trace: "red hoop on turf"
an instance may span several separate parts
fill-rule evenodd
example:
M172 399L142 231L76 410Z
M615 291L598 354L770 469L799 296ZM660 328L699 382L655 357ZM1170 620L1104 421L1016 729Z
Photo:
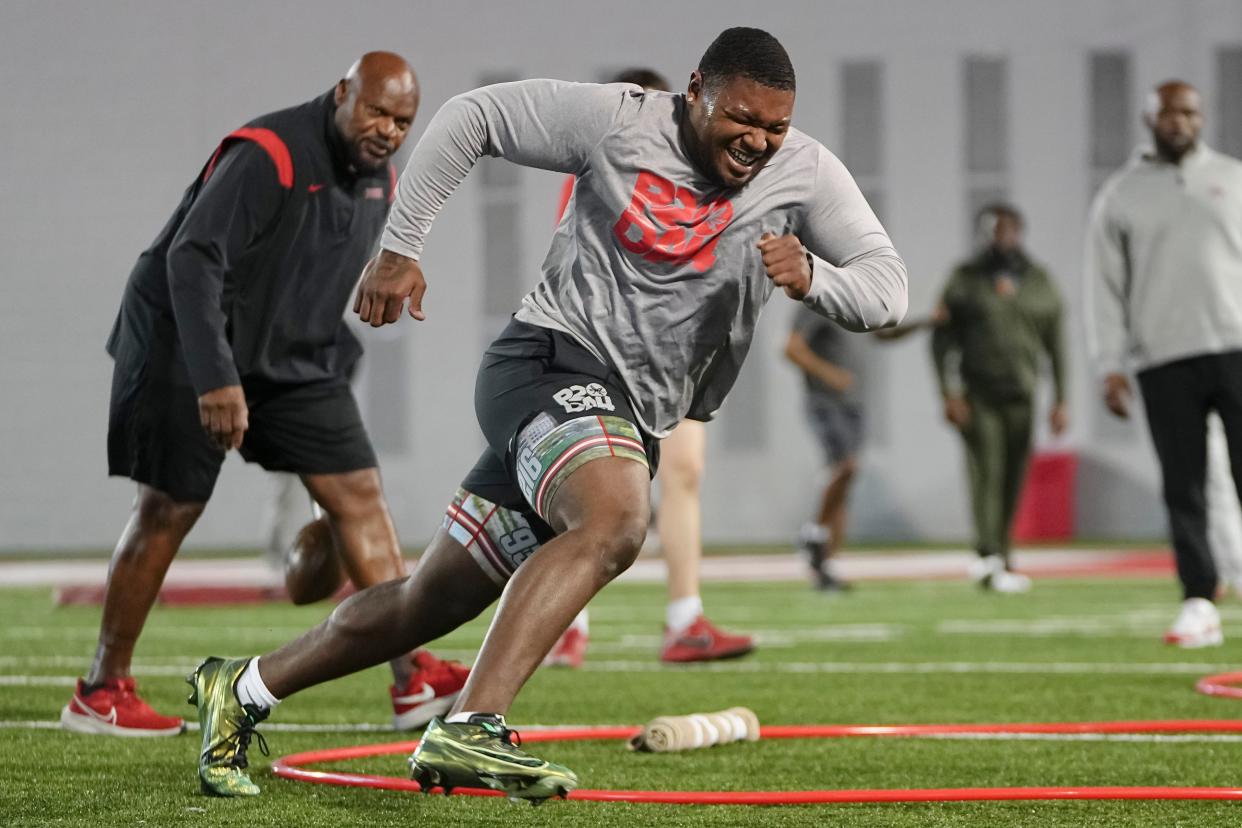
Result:
M1233 672L1204 677L1196 683L1196 690L1202 694L1232 698L1242 699L1242 688L1231 685L1242 683L1242 672Z
M1015 787L1011 788L886 789L779 791L665 791L577 789L568 795L572 800L677 804L763 805L885 802L1041 800L1242 800L1242 788L1198 787ZM987 733L1010 734L1037 733L1099 734L1122 733L1203 733L1242 732L1242 721L1214 720L1175 720L1165 721L992 724L777 726L761 728L761 738L911 737ZM341 772L304 770L301 766L374 756L412 752L419 742L406 742L348 747L292 754L277 760L271 767L278 777L313 783L420 792L420 785L411 779ZM591 727L526 732L522 740L527 743L606 739L628 739L636 733L635 727ZM454 795L502 796L501 792L478 789L454 789Z

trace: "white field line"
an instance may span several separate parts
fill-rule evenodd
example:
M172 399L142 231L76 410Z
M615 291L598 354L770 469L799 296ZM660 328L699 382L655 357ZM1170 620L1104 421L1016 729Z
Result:
M1242 734L1124 734L984 733L965 733L961 734L930 734L913 736L873 738L930 739L956 741L1039 741L1197 744L1208 743L1242 743ZM318 733L388 733L413 739L415 734L393 730L389 725L370 723L288 723L270 722L262 725L263 732ZM61 730L61 724L56 721L30 720L0 720L0 730ZM529 732L586 727L591 725L518 725L517 730ZM187 722L187 732L197 732L200 726L194 722Z
M965 580L976 555L966 550L934 552L883 552L843 553L836 562L846 580L951 578ZM167 585L276 586L283 579L258 557L202 560L184 559L173 561L166 581ZM7 561L0 557L0 582L8 586L48 586L102 585L106 579L108 563L106 559L73 560ZM763 555L709 556L703 559L699 571L703 581L806 581L806 560L798 553ZM1029 551L1018 550L1015 563L1020 570L1038 576L1043 572L1067 573L1079 568L1089 572L1112 562L1132 559L1134 552L1066 548ZM624 582L663 583L668 575L664 560L644 557L619 577Z
M1242 734L1113 734L1072 733L1061 734L1049 733L965 733L961 734L929 734L920 738L974 741L1055 741L1100 742L1177 743L1200 743L1205 742L1228 743L1242 743Z
M668 665L654 659L639 661L613 660L587 660L581 669L585 671L611 673L644 672L776 673L793 674L892 675L969 674L1030 675L1175 675L1200 676L1236 670L1237 664L1109 662L772 662L754 660ZM73 676L49 675L0 674L0 686L73 686L76 680ZM135 676L183 676L188 670L185 664L178 662L166 664L148 662L134 665ZM89 662L82 658L81 667ZM61 667L76 666L57 663Z

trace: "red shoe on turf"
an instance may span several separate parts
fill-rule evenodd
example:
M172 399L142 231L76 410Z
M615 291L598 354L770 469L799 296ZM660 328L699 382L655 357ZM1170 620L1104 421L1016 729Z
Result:
M588 636L578 628L572 626L563 633L552 649L543 659L542 666L562 666L576 669L581 667L583 663L588 644Z
M415 669L405 687L390 686L393 708L393 727L398 730L409 730L423 727L435 717L445 715L455 702L470 673L470 669L459 662L439 659L426 650L418 650L410 655Z
M182 718L157 714L136 692L136 682L132 676L120 679L111 679L88 693L83 692L83 680L78 680L73 698L63 709L60 717L62 726L67 730L79 733L112 735L127 737L153 737L178 735L186 729Z
M726 633L716 627L700 614L694 622L676 637L671 636L666 628L664 646L660 657L663 662L679 663L725 659L742 656L754 650L754 641L751 636Z

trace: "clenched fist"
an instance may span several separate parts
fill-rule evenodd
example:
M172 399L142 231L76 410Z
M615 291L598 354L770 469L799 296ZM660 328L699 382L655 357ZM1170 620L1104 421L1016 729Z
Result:
M217 447L225 451L240 448L248 425L248 408L243 389L239 384L214 389L205 393L198 398L198 404L201 424Z
M791 234L779 236L769 232L762 235L757 245L761 253L767 275L774 285L782 288L789 297L798 300L803 299L810 290L812 275L811 265L806 251L797 237Z

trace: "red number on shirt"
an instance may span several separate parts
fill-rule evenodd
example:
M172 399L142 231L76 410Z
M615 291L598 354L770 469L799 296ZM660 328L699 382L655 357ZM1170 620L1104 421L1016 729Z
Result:
M720 235L733 219L732 203L723 197L699 205L691 192L653 173L645 171L639 174L631 202L614 226L614 233L624 248L652 262L682 263L689 262L698 272L705 272L715 261L714 251Z

